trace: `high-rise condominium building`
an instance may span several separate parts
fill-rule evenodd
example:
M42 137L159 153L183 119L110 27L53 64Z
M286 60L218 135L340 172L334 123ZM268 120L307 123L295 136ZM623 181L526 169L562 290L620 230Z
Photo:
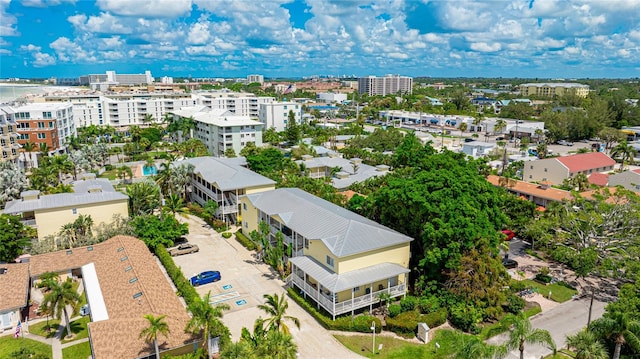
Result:
M263 75L253 74L247 76L247 83L258 83L263 84L264 82L264 77Z
M294 118L297 124L301 124L302 114L302 105L294 102L274 102L272 103L264 103L259 105L259 113L258 117L259 121L263 123L266 129L274 127L278 132L285 131L289 119L289 112L292 111L294 115Z
M19 135L17 132L17 124L15 121L15 113L10 108L4 107L0 107L0 147L2 156L1 160L7 160L14 161L17 157L20 146L18 142Z
M367 94L370 96L378 95L397 94L397 93L404 94L412 94L413 78L404 76L394 75L386 75L388 76L380 77L372 76L360 78L358 80L358 90L360 94Z
M66 148L66 144L69 138L76 135L76 129L73 117L73 105L69 103L29 103L22 106L4 108L4 112L13 112L19 135L19 143L22 145L29 141L37 146L44 144L52 151Z

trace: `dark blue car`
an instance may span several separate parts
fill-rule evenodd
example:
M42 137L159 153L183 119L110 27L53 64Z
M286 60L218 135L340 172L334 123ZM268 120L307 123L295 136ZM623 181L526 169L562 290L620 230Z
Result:
M221 275L219 271L206 271L190 278L190 281L193 286L197 286L214 282L221 280Z

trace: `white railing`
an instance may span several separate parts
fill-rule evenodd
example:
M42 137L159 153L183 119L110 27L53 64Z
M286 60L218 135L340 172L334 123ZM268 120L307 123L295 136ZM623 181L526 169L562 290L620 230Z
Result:
M305 282L302 278L292 273L290 276L290 281L303 290L306 294L317 302L330 313L337 315L345 313L377 303L380 301L378 297L380 293L389 293L393 297L397 297L406 293L406 287L404 283L396 286L391 287L368 294L344 301L335 303L335 309L331 296L328 297L322 293L318 294L318 289Z

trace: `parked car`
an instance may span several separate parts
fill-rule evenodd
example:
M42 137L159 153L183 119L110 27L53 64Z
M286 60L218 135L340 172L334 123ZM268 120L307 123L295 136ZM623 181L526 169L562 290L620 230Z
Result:
M507 258L503 258L502 261L503 266L508 269L517 268L518 266L518 262L512 259Z
M85 304L85 305L81 307L80 311L79 311L81 316L86 316L90 314L90 308L88 304Z
M572 146L573 146L573 142L570 142L565 140L561 140L557 142L559 145Z
M515 233L511 230L507 229L502 230L502 232L505 236L506 236L505 241L509 241L515 237Z
M474 138L465 138L464 141L466 143L473 142L477 140Z
M193 286L197 286L215 282L221 280L221 275L219 271L206 271L201 273L190 278L190 281Z
M179 246L173 247L168 249L168 251L171 256L175 256L193 253L195 253L199 251L199 247L196 245L187 243L185 244L180 244Z

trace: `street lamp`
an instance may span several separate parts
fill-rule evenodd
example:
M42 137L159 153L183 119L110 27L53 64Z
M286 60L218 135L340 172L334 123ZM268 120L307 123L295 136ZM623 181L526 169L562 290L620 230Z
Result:
M372 353L375 354L375 329L376 331L375 321L372 321L372 325L371 328L373 336L372 349Z

